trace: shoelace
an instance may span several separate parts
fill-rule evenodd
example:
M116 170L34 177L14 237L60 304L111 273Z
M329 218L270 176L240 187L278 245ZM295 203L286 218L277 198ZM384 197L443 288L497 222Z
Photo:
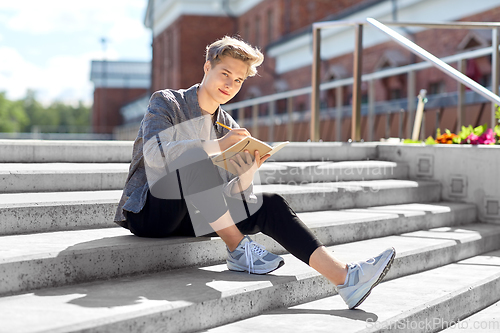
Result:
M265 252L265 247L256 243L252 241L244 244L245 257L248 264L248 272L249 274L253 272L254 271L253 264L253 260L252 251L256 253L257 255L262 256Z
M354 263L352 263L351 266L353 269L357 267L357 269L358 267L362 275L364 275L364 272L360 263L356 262Z

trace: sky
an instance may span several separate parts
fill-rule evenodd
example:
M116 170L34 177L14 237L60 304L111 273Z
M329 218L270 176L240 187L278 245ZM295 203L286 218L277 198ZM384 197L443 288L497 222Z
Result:
M58 101L74 104L80 101L90 105L93 99L93 85L90 79L90 68L91 60L118 60L151 61L151 31L144 26L144 16L148 0L89 0L79 1L57 0L0 0L0 92L6 92L7 98L15 100L23 98L26 94L27 89L35 90L37 99L45 104ZM105 52L101 41L102 37L107 40Z

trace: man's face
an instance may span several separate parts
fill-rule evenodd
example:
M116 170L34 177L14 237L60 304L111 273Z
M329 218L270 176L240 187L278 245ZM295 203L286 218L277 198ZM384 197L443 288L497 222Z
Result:
M212 67L209 61L206 62L204 66L205 76L204 84L206 85L207 91L214 101L215 101L219 104L225 104L235 96L239 91L242 85L247 72L248 66L241 60L235 59L226 55L216 66Z

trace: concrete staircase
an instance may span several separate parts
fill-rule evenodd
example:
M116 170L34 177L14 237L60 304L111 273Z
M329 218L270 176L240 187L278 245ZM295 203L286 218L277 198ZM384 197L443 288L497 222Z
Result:
M441 183L408 179L408 165L378 160L377 144L293 143L279 153L274 161L265 163L259 174L262 185L256 186L256 191L281 193L324 244L331 248L340 259L347 261L366 259L391 245L397 249L397 256L387 276L358 310L348 310L330 283L315 271L289 254L274 241L259 233L252 238L273 252L283 254L286 265L271 274L260 276L228 271L225 264L225 246L219 238L190 238L148 239L135 237L126 230L115 226L112 221L127 173L133 145L129 142L0 141L0 332L261 332L373 332L411 330L421 332L441 331L457 321L482 324L485 319L500 326L500 225L478 223L476 207L471 204L441 201Z

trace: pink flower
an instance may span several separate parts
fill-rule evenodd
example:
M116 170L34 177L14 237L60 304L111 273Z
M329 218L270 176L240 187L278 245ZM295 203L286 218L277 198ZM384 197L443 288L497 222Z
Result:
M473 133L472 133L466 138L466 142L470 143L471 144L478 144L478 141L479 137Z
M494 144L496 140L495 139L495 134L492 129L487 129L477 140L479 144Z
M496 134L492 129L488 129L480 136L478 136L472 133L461 143L467 143L475 145L480 144L495 144L496 140Z

